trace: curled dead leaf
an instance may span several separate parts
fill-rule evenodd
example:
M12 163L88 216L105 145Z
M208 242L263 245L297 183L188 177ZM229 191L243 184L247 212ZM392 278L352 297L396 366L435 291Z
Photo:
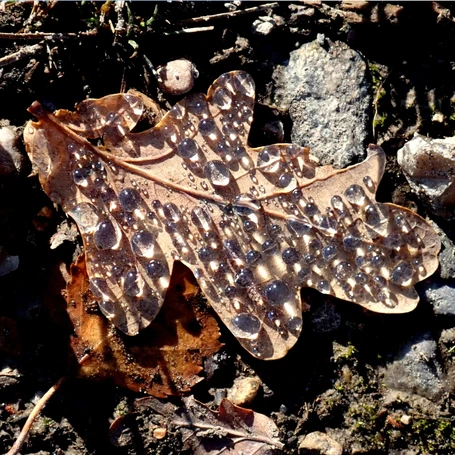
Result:
M70 271L71 277L67 287L68 312L74 327L75 336L71 337L71 346L78 363L78 372L80 376L98 379L113 379L115 383L135 391L142 391L158 397L177 395L188 391L203 378L199 376L203 359L215 353L222 346L218 341L219 331L216 321L197 301L199 297L199 290L188 270L181 264L176 264L166 299L167 303L160 315L147 330L136 337L128 337L116 331L101 314L90 290L83 258L80 258L77 264L73 264Z

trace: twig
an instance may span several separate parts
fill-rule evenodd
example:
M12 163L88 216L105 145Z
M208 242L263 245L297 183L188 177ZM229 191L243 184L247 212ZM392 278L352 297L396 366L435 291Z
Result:
M62 377L44 394L36 404L32 411L28 417L19 435L14 444L11 448L6 455L17 455L19 452L27 436L34 421L41 411L46 404L55 392L59 389L62 384L66 379L66 377Z
M176 31L170 32L165 32L162 34L166 36L175 35L202 32L206 31L210 31L214 30L214 26L209 26L205 27L201 27L187 28Z
M98 31L95 29L86 32L72 33L50 33L46 32L26 33L0 33L0 39L23 40L41 40L45 39L54 40L60 40L81 37L89 37L97 35Z
M34 44L36 45L26 46L22 48L16 52L0 58L0 68L5 66L16 62L23 59L37 54L41 52L43 48L42 44Z
M268 3L253 7L229 12L203 16L192 18L187 19L175 22L174 24L181 24L203 22L207 22L214 19L236 17L245 14L251 13L262 10L271 8L275 8L280 5L277 1L272 3Z
M6 455L17 455L25 441L26 438L36 418L52 396L59 390L61 386L67 378L66 376L63 376L44 394L36 404L32 410L25 423L18 437L13 445ZM101 343L100 341L95 347L92 351L84 355L78 362L79 366L80 366L87 360L91 357L91 352L97 348Z

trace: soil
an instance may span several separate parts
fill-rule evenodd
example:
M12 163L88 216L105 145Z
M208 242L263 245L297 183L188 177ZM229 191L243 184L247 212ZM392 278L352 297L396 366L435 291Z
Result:
M89 2L7 3L0 4L0 31L11 36L0 36L2 57L41 43L20 60L0 64L0 119L21 131L31 117L26 110L37 99L49 109L71 108L86 97L95 98L133 88L158 101L165 110L181 98L161 92L151 69L180 57L192 61L199 74L193 90L203 92L221 73L239 68L250 73L256 82L257 101L250 145L264 145L274 140L263 126L274 119L283 121L285 142L289 141L291 123L286 113L270 107L271 76L276 66L285 63L293 49L323 34L332 41L343 41L362 55L368 65L375 102L371 112L371 141L382 146L388 155L387 171L379 189L379 201L392 201L431 216L415 194L411 193L396 162L396 152L415 132L435 138L455 135L455 6L451 3L322 2L317 1L283 2L261 9L262 2L131 2L116 11L114 3ZM415 398L393 400L382 384L382 370L403 344L419 331L431 332L437 340L442 330L453 326L452 318L436 318L429 303L422 302L413 313L395 316L368 313L357 306L304 289L303 297L310 305L299 342L284 359L267 363L250 357L220 322L222 350L205 362L204 380L192 389L194 397L216 409L216 399L230 388L236 378L259 376L263 386L249 407L272 418L278 426L285 453L298 453L299 437L315 431L326 432L343 445L345 454L445 454L455 453L454 398L449 389L435 404ZM16 174L0 178L0 242L3 254L20 257L19 269L0 277L0 453L8 452L38 398L61 377L68 375L68 330L55 319L47 302L59 294L58 283L52 282L54 268L62 261L69 265L81 251L80 237L74 235L52 250L49 239L68 222L60 207L55 207L42 190L29 162L23 162ZM134 402L143 395L114 385L111 381L98 382L70 377L58 391L35 422L22 449L22 454L183 454L183 445L178 431L170 431L162 440L153 436L154 415L135 411ZM274 16L275 26L266 36L252 32L252 24L259 16ZM255 7L251 12L196 21L199 17ZM432 217L451 239L454 233L450 222ZM118 416L126 416L120 434L109 427ZM48 38L21 39L21 33L50 33ZM181 33L183 28L197 28L191 33ZM19 149L26 156L24 143L20 142Z

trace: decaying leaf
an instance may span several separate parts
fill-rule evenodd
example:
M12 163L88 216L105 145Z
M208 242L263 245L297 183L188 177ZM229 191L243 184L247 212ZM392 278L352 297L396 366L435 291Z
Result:
M159 316L150 324L149 328L137 337L126 337L117 331L98 310L98 306L89 289L84 259L80 257L79 262L71 266L71 278L67 286L68 312L73 323L75 336L70 340L77 362L84 358L78 369L78 375L86 377L111 378L118 384L135 391L142 391L158 397L177 395L188 391L203 378L197 375L201 372L203 358L211 355L218 351L221 345L218 341L219 329L215 319L196 303L199 291L188 270L181 263L176 267L170 283L165 306Z
M184 406L180 408L170 403L163 404L159 400L151 398L143 398L136 401L136 407L141 408L150 408L158 414L166 418L167 424L176 428L181 432L185 450L191 449L191 453L198 455L217 454L222 453L244 455L265 455L271 453L273 449L281 449L285 446L278 440L278 429L273 421L267 416L236 406L226 399L222 400L217 413L191 397L183 398Z
M375 192L384 170L385 156L379 147L370 145L366 161L343 170L336 170L329 166L317 167L310 159L308 149L292 144L278 144L252 149L246 143L253 115L254 83L247 73L237 71L224 74L209 88L208 95L194 94L175 105L154 128L141 132L131 132L142 115L143 99L129 92L83 101L74 112L60 110L53 114L46 112L37 101L29 108L39 122L28 122L24 135L32 159L38 168L42 186L53 201L61 205L77 223L83 239L91 287L104 314L123 332L133 336L150 324L160 310L175 260L180 260L191 269L209 302L232 332L250 353L264 359L280 358L293 346L302 328L300 288L309 286L377 312L400 313L412 310L419 300L413 284L433 274L437 267L440 242L434 230L418 215L399 206L375 202Z

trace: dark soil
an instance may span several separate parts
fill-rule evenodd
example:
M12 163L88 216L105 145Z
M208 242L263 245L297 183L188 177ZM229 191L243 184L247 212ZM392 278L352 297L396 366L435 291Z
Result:
M35 11L32 2L0 4L0 32L18 35L9 39L0 35L2 57L41 42L40 50L17 61L0 66L0 120L21 129L31 117L26 110L36 99L52 110L58 108L72 109L79 101L134 88L158 101L166 110L180 98L161 93L147 62L157 66L178 58L191 59L199 73L194 90L203 92L221 73L241 68L251 74L256 84L257 102L250 142L255 147L275 140L262 129L269 120L282 119L285 130L285 141L289 141L291 124L286 114L269 107L273 69L287 60L291 51L321 33L333 41L343 41L363 55L368 64L376 104L372 108L370 141L382 145L388 156L388 168L379 191L379 200L395 202L427 214L426 209L410 191L396 163L396 151L416 132L433 137L454 136L455 121L455 19L455 6L451 3L418 2L358 4L344 10L340 2L281 2L273 7L241 15L187 23L187 19L229 11L223 2L128 2L118 15L113 4L86 1L41 3ZM393 316L368 313L352 304L325 297L306 289L303 296L312 307L305 315L304 330L298 343L284 359L272 362L258 361L243 351L234 337L220 324L224 347L206 366L215 372L192 389L196 399L215 407L214 396L231 387L235 378L257 375L264 385L250 408L273 418L279 427L286 454L297 453L298 438L313 431L327 432L344 444L344 454L455 453L455 428L451 413L454 395L448 393L440 403L422 408L405 401L384 402L380 371L403 343L418 331L429 331L437 337L441 330L452 326L454 321L436 319L429 304L422 303L412 314ZM8 318L8 328L0 332L0 453L8 452L37 399L62 376L68 375L68 330L54 319L48 301L58 298L61 283L53 282L53 272L61 261L70 264L81 251L80 237L50 250L50 239L67 216L47 198L27 161L17 175L0 178L0 244L5 254L20 256L19 269L0 278L0 318ZM107 382L100 383L75 378L66 381L35 422L21 454L110 454L182 453L182 444L177 431L158 441L150 431L154 416L133 412L133 402L142 396ZM258 16L279 15L276 27L266 37L252 32L252 25ZM124 434L119 438L108 428L115 418L127 414ZM44 39L20 39L20 34L33 32L63 34ZM408 426L393 419L402 413L414 416ZM178 34L184 27L210 27L214 29ZM444 220L436 220L449 236L454 229ZM261 3L243 2L237 9L259 7ZM435 121L435 113L443 114Z

